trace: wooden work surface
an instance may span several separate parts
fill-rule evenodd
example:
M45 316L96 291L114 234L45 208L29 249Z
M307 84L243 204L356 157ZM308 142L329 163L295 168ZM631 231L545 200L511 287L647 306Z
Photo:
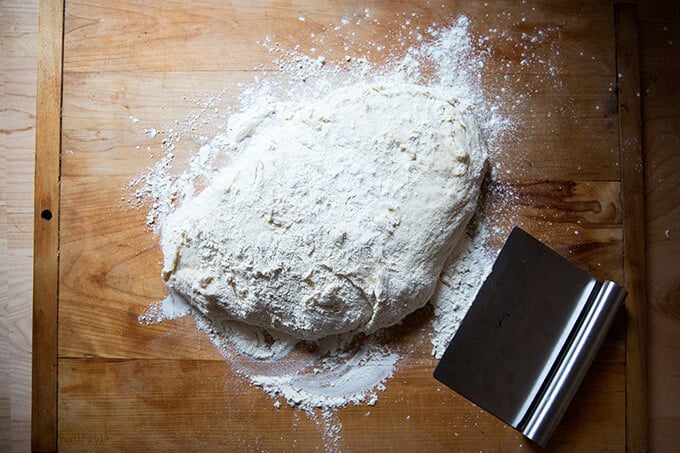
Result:
M60 134L42 128L50 147L60 143L58 164L36 171L36 231L37 280L44 275L56 279L57 291L50 293L49 280L36 290L38 308L45 297L56 297L56 407L37 413L46 424L34 429L34 449L52 449L52 432L60 450L145 450L310 451L326 449L320 425L291 407L274 408L270 397L234 373L204 335L186 318L151 326L140 325L137 317L167 294L159 275L162 258L156 237L144 227L145 211L130 209L123 188L153 162L140 146L148 144L143 129L171 124L196 108L189 100L225 89L237 92L237 84L252 80L255 66L273 69L272 55L256 42L269 35L290 47L331 30L345 16L364 11L366 4L301 2L183 2L124 2L66 1L63 25L63 69ZM500 146L499 171L486 207L498 231L494 241L499 244L514 223L518 224L597 277L626 284L631 263L623 259L626 233L623 226L643 221L638 212L631 216L626 170L634 178L634 162L621 158L622 144L629 149L639 131L626 122L635 105L620 109L622 99L634 103L637 87L621 82L621 45L629 55L637 55L636 42L619 42L619 68L614 8L610 2L542 4L441 2L391 2L388 6L370 2L371 16L384 24L400 24L398 13L418 13L410 20L427 25L449 22L462 12L471 18L471 34L484 34L495 26L516 39L524 32L552 29L551 39L529 50L535 58L548 58L559 73L521 71L522 52L498 33L488 42L492 60L482 70L488 96L499 96L507 60L515 62L511 78L515 94L530 86L525 99L505 112L518 127ZM510 428L436 382L431 375L436 362L424 347L421 354L403 360L374 407L348 407L337 412L343 426L339 449L350 451L538 449ZM631 409L642 352L632 342L645 332L636 325L638 300L628 297L627 315L617 322L551 442L551 448L572 451L633 448L646 416L635 417ZM33 396L51 394L39 381ZM56 418L56 432L47 429L51 415ZM635 60L625 56L623 63L635 69ZM38 337L38 351L50 339ZM56 8L53 26L60 26Z

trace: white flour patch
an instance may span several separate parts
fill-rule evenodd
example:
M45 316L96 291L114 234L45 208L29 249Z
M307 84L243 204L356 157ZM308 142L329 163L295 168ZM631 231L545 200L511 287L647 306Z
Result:
M469 227L468 232L452 254L440 277L440 283L430 302L433 306L435 316L432 322L434 333L431 340L433 346L432 353L435 358L440 359L456 332L475 296L491 270L496 255L486 244L489 234L485 225L481 223Z
M388 85L406 83L432 87L459 101L458 107L476 118L489 151L492 186L497 193L504 188L492 184L498 174L508 174L500 158L501 146L516 129L509 117L547 82L523 77L524 88L518 93L516 86L523 74L545 73L555 76L559 72L549 57L559 53L552 43L559 29L508 31L512 24L507 17L498 15L499 27L473 33L471 21L463 15L448 24L419 24L417 15L399 13L391 24L382 23L367 10L344 16L324 35L312 36L310 48L286 48L273 36L263 37L259 44L270 51L279 74L264 71L252 83L238 86L238 109L228 106L233 98L222 92L196 101L200 107L186 119L142 131L153 166L129 185L131 205L148 209L146 224L155 233L160 233L171 215L210 184L221 169L238 156L225 128L232 113L246 113L240 117L256 116L257 106L294 100L299 103L310 102L339 87L347 87L359 83ZM403 357L428 351L440 358L493 264L495 253L489 239L501 233L487 215L478 214L444 267L437 290L431 300L431 332L417 335L411 345L398 347L391 339L401 326L356 339L341 335L310 342L299 342L291 337L216 316L206 317L172 294L139 317L141 323L149 324L191 314L237 373L272 396L274 408L280 408L283 401L309 414L320 426L327 450L341 449L342 426L336 412L345 405L380 404L380 397ZM499 75L493 82L483 77L490 63L502 65L489 73ZM300 15L300 28L313 23L308 15ZM491 43L505 46L493 60ZM501 56L515 53L522 57L517 61ZM500 193L500 198L512 201L513 193ZM324 56L341 52L341 59ZM372 38L358 41L354 34ZM559 78L552 77L550 83L559 84Z
M359 404L363 402L373 406L377 400L377 391L384 391L383 383L392 376L399 354L382 349L368 340L357 353L344 352L309 361L308 365L296 370L276 370L275 366L265 374L252 373L247 376L254 384L260 386L269 393L283 397L289 405L308 411L321 407L326 409L343 407L349 404Z
M146 312L138 317L139 323L147 325L157 324L165 320L170 320L182 317L191 313L191 307L183 298L171 290L169 295L159 303L153 304L148 308Z

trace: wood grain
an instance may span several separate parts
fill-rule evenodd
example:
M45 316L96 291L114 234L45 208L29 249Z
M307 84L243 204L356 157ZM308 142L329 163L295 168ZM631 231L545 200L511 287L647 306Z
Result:
M680 385L680 287L680 267L677 262L680 251L680 83L680 26L680 5L673 1L648 1L640 4L639 10L641 52L641 83L643 130L643 143L645 166L645 194L648 314L649 318L648 396L649 402L649 444L651 452L677 451L680 447L680 394L677 390Z
M223 361L74 359L65 359L60 362L60 448L105 451L135 450L154 451L324 451L323 431L319 424L286 405L277 410L272 406L273 401L257 388L232 373ZM375 406L355 406L344 409L337 414L343 425L342 437L337 446L344 451L395 451L395 445L412 446L417 438L419 447L431 452L510 449L515 450L542 451L509 427L428 377L431 373L431 363L401 370L383 393ZM605 362L596 364L589 373L573 404L550 444L550 451L623 449L625 440L623 428L625 415L623 393L625 388L624 365L618 361L613 364ZM600 357L618 353L606 346ZM271 413L266 422L261 419L265 413Z
M65 25L62 182L59 294L59 446L65 448L169 448L199 439L198 448L319 450L327 446L317 423L288 408L275 412L270 398L233 374L202 334L186 319L154 326L141 326L136 319L150 303L166 296L158 275L160 257L156 238L144 230L144 211L130 210L121 199L126 182L147 166L162 137L150 141L142 132L147 128L168 129L173 120L187 115L187 100L223 85L234 87L253 76L253 67L265 67L271 56L255 43L265 30L283 40L309 39L298 18L302 7L314 33L327 33L327 24L346 14L342 10L322 9L306 3L291 7L272 2L276 25L262 6L236 2L227 6L204 0L191 12L180 2L167 2L150 14L131 1L114 6L87 2L69 3ZM573 9L560 11L549 6L529 16L532 26L560 25L555 37L566 49L553 63L562 72L557 86L547 65L520 75L521 50L498 37L498 54L484 71L491 96L495 81L511 76L517 93L527 89L534 93L504 112L518 124L513 135L499 145L503 152L495 157L499 176L485 203L492 219L497 242L513 224L520 224L598 276L621 280L622 222L624 217L620 201L616 96L611 15L572 18ZM436 388L427 344L421 343L412 359L405 359L376 408L346 408L336 415L343 421L342 448L383 450L419 445L438 452L458 448L517 448L526 442L516 432L452 394ZM619 323L593 369L595 391L583 390L554 441L555 448L574 449L588 445L625 446L625 336ZM580 56L577 31L596 28L591 52L598 52L595 59ZM420 5L417 19L424 24L454 13ZM515 37L526 30L517 19L501 19ZM478 14L482 25L493 23L479 4L470 4L471 14ZM494 17L513 5L505 2L487 11ZM373 5L375 17L388 18L392 11ZM554 47L537 47L530 50L547 58ZM191 153L193 144L187 141L177 155ZM404 336L416 338L419 331L402 328ZM229 437L224 437L225 423L229 423ZM450 434L457 427L461 436Z
M33 219L33 184L36 71L37 61L37 1L4 1L0 3L0 255L2 259L0 266L0 441L0 452L24 452L30 450L31 375L31 306Z
M677 177L680 173L680 161L677 154L680 132L678 92L680 36L676 25L680 17L676 1L640 1L640 34L642 47L644 142L647 180L646 189L648 280L650 307L650 443L653 451L676 451L679 445L680 421L677 386L679 332L677 259L680 218L680 203ZM6 242L11 263L5 282L8 292L2 297L10 312L11 324L1 339L14 351L11 367L6 370L10 380L2 391L11 393L11 412L2 418L7 421L3 446L13 443L13 451L29 451L28 432L21 427L29 421L30 404L30 307L32 220L33 128L34 120L35 57L37 25L37 2L13 2L9 0L0 4L2 11L0 32L3 44L0 48L3 58L2 76L11 81L4 85L0 96L3 100L3 121L16 126L6 128L10 133L0 136L0 162L5 162L2 182L6 188L0 190L0 201L5 204L6 226L0 235ZM585 38L580 44L575 39L573 50L577 53L590 47ZM593 11L588 4L577 16L602 13L596 4ZM553 2L556 9L560 2Z
M626 341L626 371L627 451L640 452L647 451L647 316L644 205L644 184L640 100L639 44L636 5L622 4L615 7L619 109L619 127L622 175L621 179L624 208L624 249L623 253L625 280L625 285L628 289L628 296L625 302L627 318Z
M650 312L650 396L651 402L650 438L652 451L674 451L678 447L680 427L678 411L677 373L678 317L678 285L677 258L680 217L677 176L680 168L677 152L680 127L678 120L678 90L680 37L675 26L679 19L677 2L653 0L640 2L643 80L644 142L647 180L646 195ZM30 395L30 336L30 267L32 232L32 211L33 135L32 98L35 85L35 36L37 32L37 2L18 2L4 1L0 6L3 12L0 21L8 26L0 27L3 43L0 49L4 56L9 52L11 58L3 59L3 75L17 81L3 86L2 99L19 92L21 107L14 111L14 97L2 105L12 107L3 113L9 124L17 124L10 134L0 136L1 158L7 163L4 182L7 188L0 191L0 197L6 208L8 229L3 230L2 237L7 239L8 254L13 264L8 271L6 300L12 319L8 338L2 338L14 351L13 371L8 371L10 381L5 388L11 395L11 415L6 415L4 420L12 420L11 429L8 421L6 439L12 438L14 451L29 450L27 432L20 427L29 420L23 414L25 408L30 411L30 402L22 395ZM588 6L577 15L600 14L600 8ZM585 40L580 45L576 40L573 50L577 52L589 47ZM17 62L21 69L14 70L13 62ZM24 366L24 352L29 362ZM22 25L17 28L15 20Z
M103 0L81 0L70 2L66 17L68 24L64 68L65 72L171 72L190 67L193 72L238 70L260 68L276 69L270 54L263 46L253 45L268 37L290 50L298 44L303 51L310 49L317 38L325 38L325 58L330 61L343 59L346 53L343 44L349 39L365 43L383 40L385 34L396 29L406 21L422 20L428 23L449 23L462 13L474 19L471 31L476 34L489 34L489 29L496 28L503 33L492 48L495 58L489 69L496 73L510 61L518 64L512 66L519 72L519 62L532 52L538 58L551 59L555 50L548 40L525 48L515 45L521 34L538 30L548 31L562 43L560 57L578 61L578 65L565 65L559 69L566 74L593 75L614 75L613 23L611 19L611 2L602 1L585 4L574 2L542 4L520 9L514 0L505 0L485 3L448 1L432 3L394 0L387 9L382 1L320 3L313 0L299 0L293 3L237 0L225 4L211 0L199 0L188 4L180 0L166 1L154 8L129 0L112 4ZM392 46L397 55L404 53L413 41L406 36L406 40L396 39ZM376 27L356 26L356 20L363 17L367 8L371 16L361 23L379 21ZM377 62L384 61L385 55L374 51L367 57ZM348 22L340 33L334 33L343 16ZM181 65L177 65L176 55L183 55ZM583 45L583 38L588 35L587 50ZM298 20L302 14L305 22ZM525 20L520 22L520 13Z
M263 8L234 1L226 15L205 13L216 5L206 1L193 13L178 2L168 2L151 15L131 2L116 6L86 2L69 2L66 50L64 82L63 166L62 249L60 309L65 321L59 325L60 387L60 444L65 448L109 448L105 440L121 448L133 440L158 449L129 429L124 414L147 427L147 438L160 431L181 444L189 440L190 428L176 427L176 422L203 429L207 415L201 403L222 415L238 409L224 405L224 395L212 383L193 401L188 384L212 374L222 386L234 383L227 370L214 370L223 364L205 340L182 320L137 331L136 314L163 289L152 272L160 258L152 236L142 230L143 213L123 210L120 187L149 162L139 138L144 127L155 127L187 113L182 98L225 81L248 78L254 67L271 57L248 41L260 30L300 30L299 11L309 12L308 20L319 33L344 13L308 3L271 9L273 16L267 16ZM616 80L610 3L537 5L524 30L557 24L555 40L561 43L560 77L566 81L562 92L540 75L524 80L538 90L536 97L509 114L526 120L516 135L524 140L521 147L511 140L504 145L519 158L505 164L493 205L503 211L498 217L499 232L516 220L600 278L622 279L622 224L627 214L619 203L618 120L616 94L609 89ZM423 423L434 426L436 441L421 443L434 450L452 449L520 447L515 433L488 416L455 442L449 429L463 426L476 412L462 401L448 401L454 413L429 412L432 389L422 385L432 364L413 363L396 376L377 418L368 424L405 442L422 434ZM625 402L626 369L623 326L617 326L551 445L551 449L623 448L626 419ZM282 446L321 448L318 426L312 423L292 433L287 430L308 420L264 418L270 401L261 392L245 390L252 397L237 401L254 412L241 412L252 427L233 422L241 438L223 440L209 433L207 443L240 449L259 448L277 441ZM361 408L340 412L346 431L342 444L349 450L360 450L375 439L368 437ZM474 26L488 26L499 21L499 12L517 7L508 2L494 2L490 10L473 3L465 10L479 19ZM499 53L485 75L490 82L500 75L501 61L519 61L521 54L518 48L498 44ZM208 44L226 20L236 38L217 49ZM523 32L517 17L504 19L513 34ZM172 71L179 55L191 70ZM179 418L168 417L167 410L179 401ZM88 374L102 378L102 389L94 388ZM260 422L273 430L262 436L254 427ZM265 16L252 27L242 26L260 13ZM554 49L547 45L533 51L547 55ZM428 18L442 13L422 7ZM176 385L167 379L172 375L183 376ZM372 4L375 14L391 15ZM245 10L253 14L247 20L238 15ZM129 121L129 115L142 118L139 124ZM300 38L293 33L286 38L292 43ZM138 411L151 401L154 409ZM584 46L585 32L593 39ZM106 432L120 434L112 440ZM136 19L125 21L128 12ZM198 55L212 57L199 61Z
M36 114L35 208L34 275L39 276L34 280L33 293L33 361L32 438L31 447L33 451L57 451L57 329L59 230L59 205L61 113L63 12L64 6L63 1L41 1L39 12L39 40L38 91Z

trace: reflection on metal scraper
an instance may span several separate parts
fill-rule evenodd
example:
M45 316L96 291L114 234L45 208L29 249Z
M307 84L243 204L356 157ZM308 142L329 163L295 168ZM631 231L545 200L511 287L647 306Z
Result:
M563 415L605 337L613 320L627 293L625 289L610 281L599 281L579 269L517 226L511 233L501 251L488 278L483 285L456 334L434 372L435 378L515 428L540 445L545 446Z

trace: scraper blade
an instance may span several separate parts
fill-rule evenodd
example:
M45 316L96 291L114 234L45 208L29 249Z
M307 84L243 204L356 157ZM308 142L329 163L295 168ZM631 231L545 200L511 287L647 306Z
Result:
M625 289L610 281L597 281L517 226L512 231L495 262L492 271L484 283L434 373L435 378L521 432L540 445L545 446L563 415L604 339L614 318L626 295Z

